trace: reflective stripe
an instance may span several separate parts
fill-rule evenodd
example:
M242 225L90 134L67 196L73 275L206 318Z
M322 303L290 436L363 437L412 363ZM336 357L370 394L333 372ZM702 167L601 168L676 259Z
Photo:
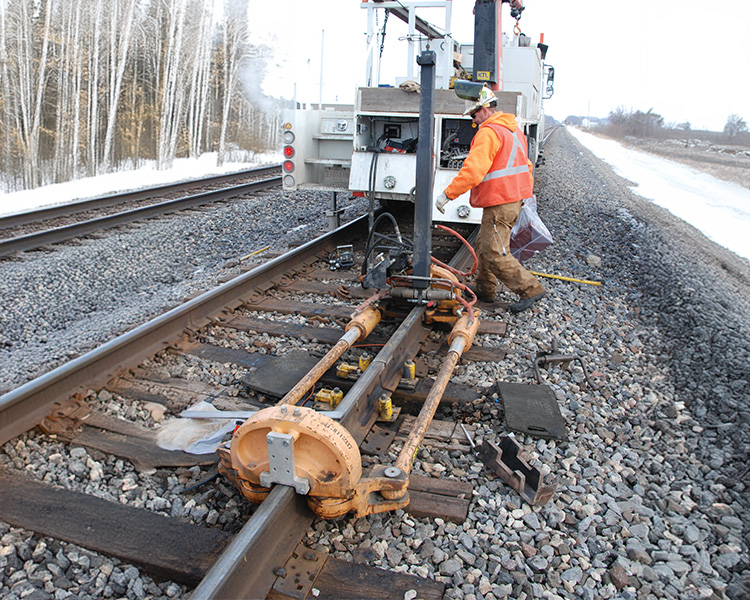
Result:
M483 178L482 182L484 182L502 177L520 174L529 172L528 160L524 165L513 167L517 153L519 149L523 152L523 147L517 133L521 131L518 127L515 132L511 132L511 136L513 140L513 144L506 167L502 169L491 171Z
M509 168L498 170L489 173L482 181L483 182L507 176L525 173L529 172L528 164L521 166Z

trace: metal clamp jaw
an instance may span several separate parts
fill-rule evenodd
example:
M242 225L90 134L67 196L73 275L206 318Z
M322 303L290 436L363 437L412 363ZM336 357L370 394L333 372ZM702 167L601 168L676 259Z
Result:
M372 470L369 476L361 478L352 491L352 496L341 498L308 495L308 505L315 514L323 518L338 518L353 510L358 517L390 511L406 507L410 500L407 489L408 483L408 475L402 470L392 466L376 465ZM399 497L395 499L387 499L381 492L391 493Z

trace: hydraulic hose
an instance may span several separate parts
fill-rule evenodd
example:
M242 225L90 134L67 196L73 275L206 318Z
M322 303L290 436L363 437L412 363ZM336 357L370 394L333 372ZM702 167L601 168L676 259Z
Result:
M435 224L436 228L440 229L452 234L460 240L471 254L473 261L473 268L468 272L462 272L440 261L434 257L432 257L432 262L448 270L454 274L459 276L463 276L467 277L473 275L476 271L478 267L478 258L473 248L464 237L454 230L448 227L439 224Z

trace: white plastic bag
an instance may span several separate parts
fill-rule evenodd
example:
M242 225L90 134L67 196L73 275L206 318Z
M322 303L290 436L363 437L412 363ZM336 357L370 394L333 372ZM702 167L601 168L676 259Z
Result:
M225 436L235 428L235 421L230 419L205 419L175 418L163 424L156 437L157 445L161 448L167 450L180 450L193 454L209 454L214 452ZM202 401L189 408L195 411L217 411L215 407L209 403Z
M512 254L519 262L523 262L553 243L553 239L549 231L542 221L537 212L536 195L531 198L524 200L519 217L511 232L510 249Z

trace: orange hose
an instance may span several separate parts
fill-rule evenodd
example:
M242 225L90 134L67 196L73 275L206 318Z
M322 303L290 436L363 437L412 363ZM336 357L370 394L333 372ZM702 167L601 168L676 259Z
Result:
M472 269L468 272L462 272L455 269L433 257L432 258L432 262L442 267L447 269L455 275L467 277L473 275L476 271L478 267L478 259L473 248L464 237L454 230L440 224L435 224L435 227L450 233L459 239L468 249L473 259L474 263Z

